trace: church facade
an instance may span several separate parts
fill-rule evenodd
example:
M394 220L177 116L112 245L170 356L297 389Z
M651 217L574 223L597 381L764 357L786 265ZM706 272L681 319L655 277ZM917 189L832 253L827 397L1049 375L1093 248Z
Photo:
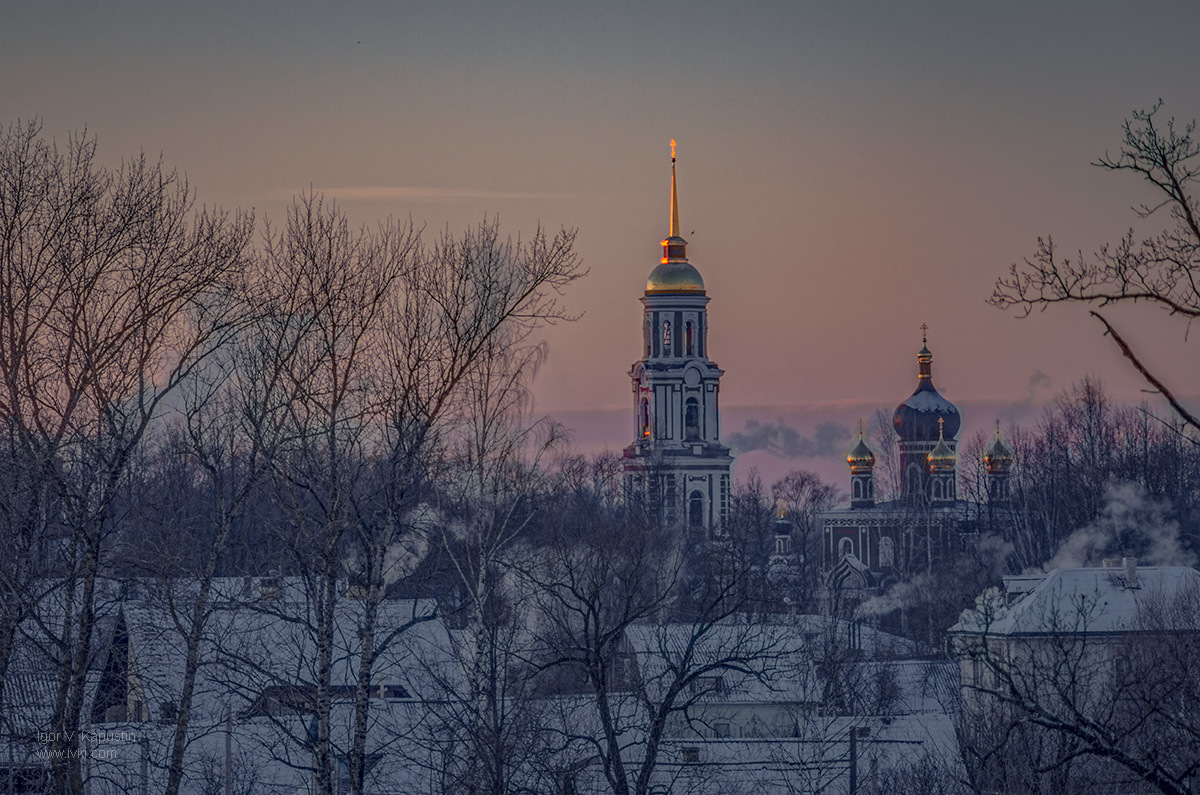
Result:
M707 306L709 301L701 274L687 259L687 241L680 236L674 141L672 153L669 235L662 241L663 257L648 277L642 301L642 356L629 370L633 396L634 442L624 449L623 474L626 493L631 499L642 499L663 521L719 533L728 517L733 461L729 448L720 442L719 394L722 371L709 356Z

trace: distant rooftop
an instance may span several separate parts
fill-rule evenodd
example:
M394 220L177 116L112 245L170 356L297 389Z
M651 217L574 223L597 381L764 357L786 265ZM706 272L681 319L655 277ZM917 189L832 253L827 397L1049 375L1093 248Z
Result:
M1102 567L1060 568L1045 574L1004 577L1004 597L988 600L987 595L981 596L976 609L965 612L959 622L950 629L950 633L999 635L1116 634L1151 630L1140 624L1148 607L1165 604L1189 592L1200 594L1200 572L1190 567L1137 566L1135 559L1127 558ZM1172 629L1200 631L1200 615L1192 612L1175 618L1171 623Z

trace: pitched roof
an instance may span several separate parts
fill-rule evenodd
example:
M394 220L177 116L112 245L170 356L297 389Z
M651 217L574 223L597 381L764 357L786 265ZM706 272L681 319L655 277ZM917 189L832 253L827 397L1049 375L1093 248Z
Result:
M219 715L228 703L240 711L245 710L269 688L310 687L316 680L317 639L315 633L316 617L312 601L304 598L302 583L284 577L276 598L260 599L258 589L243 589L240 578L214 582L215 604L202 639L193 708L197 713ZM432 600L384 600L378 606L376 637L377 658L373 667L373 685L394 685L419 699L435 662L439 669L450 663L450 639ZM128 601L124 608L130 640L131 658L153 714L160 704L179 701L186 658L184 638L164 604L151 597ZM364 604L356 599L339 599L334 612L334 633L332 649L332 684L336 689L355 686L361 645L359 629Z
M1148 609L1176 598L1190 589L1200 590L1200 573L1189 567L1136 566L1136 582L1127 581L1124 567L1056 569L1044 575L1025 575L1005 579L1008 603L1002 605L999 593L993 597L981 596L975 609L966 611L949 632L961 634L1017 635L1090 634L1112 634L1144 631L1142 620ZM1190 615L1178 629L1200 631L1200 615Z

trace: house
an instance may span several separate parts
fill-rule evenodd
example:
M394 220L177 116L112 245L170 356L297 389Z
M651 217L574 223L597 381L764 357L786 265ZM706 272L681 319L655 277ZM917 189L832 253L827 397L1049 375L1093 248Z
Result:
M1153 613L1170 607L1173 601L1192 592L1200 592L1200 572L1190 567L1138 566L1135 557L1106 561L1104 567L1060 568L1047 573L1004 577L1004 590L992 589L978 597L975 609L965 611L960 621L948 630L951 653L960 661L962 688L969 690L995 685L995 667L1010 667L1023 661L1034 667L1051 649L1084 648L1097 663L1109 662L1132 644L1147 642L1166 629L1155 622ZM1200 614L1180 615L1169 630L1200 633Z
M1005 791L1135 792L1155 790L1154 782L1172 782L1182 791L1191 791L1200 762L1197 684L1200 680L1200 572L1185 566L1141 566L1131 557L1094 567L1057 569L1048 573L1004 578L1004 587L986 590L949 631L949 649L959 662L964 720L964 741L977 765L972 777L984 787Z

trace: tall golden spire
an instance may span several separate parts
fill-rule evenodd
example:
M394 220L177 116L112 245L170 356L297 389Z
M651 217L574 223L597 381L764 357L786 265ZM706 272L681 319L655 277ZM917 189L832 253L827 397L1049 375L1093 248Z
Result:
M677 197L676 178L676 142L673 138L670 143L671 145L671 160L672 164L671 187L670 204L671 202L670 215L670 223L669 236L674 237L679 236L679 217Z
M670 202L671 206L669 236L662 240L663 254L659 266L654 269L647 281L646 294L671 293L687 293L704 294L704 284L699 272L687 262L687 241L680 236L676 175L675 140L671 139L671 189Z

